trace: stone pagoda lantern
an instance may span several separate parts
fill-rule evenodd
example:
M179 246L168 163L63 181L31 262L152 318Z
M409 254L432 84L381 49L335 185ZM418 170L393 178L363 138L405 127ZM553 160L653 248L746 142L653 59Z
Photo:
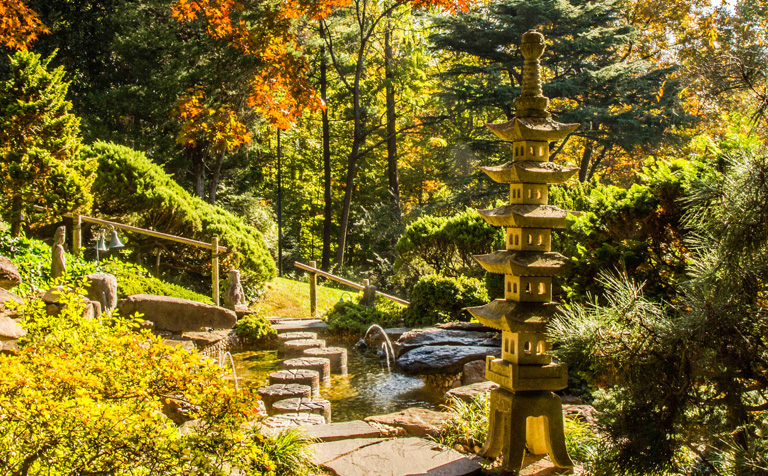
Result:
M505 298L467 310L481 323L502 331L502 358L488 356L486 360L486 376L501 386L491 393L488 439L483 448L484 456L495 457L503 453L503 470L516 474L521 470L526 447L532 454L548 454L556 467L569 468L573 466L565 446L561 400L553 391L567 387L566 365L552 362L551 345L545 333L545 327L557 310L558 304L552 301L552 277L560 273L567 260L564 256L551 250L551 229L564 227L568 212L548 204L548 185L562 183L574 175L579 169L558 165L549 161L550 143L563 139L580 125L554 122L547 111L549 100L543 96L539 60L545 47L543 34L531 30L522 35L521 51L525 59L523 74L522 95L516 99L516 117L507 123L486 125L501 139L512 143L512 161L499 166L481 167L495 182L510 183L510 203L495 209L479 210L480 214L490 225L506 227L506 250L474 257L487 271L505 275Z

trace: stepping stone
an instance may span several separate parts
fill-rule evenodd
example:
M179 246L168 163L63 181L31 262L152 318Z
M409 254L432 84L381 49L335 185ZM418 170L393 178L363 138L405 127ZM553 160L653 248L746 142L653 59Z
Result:
M307 349L317 347L321 348L325 347L325 341L321 339L300 339L298 340L294 340L286 341L283 345L283 349L286 355L293 356L301 356L306 348Z
M306 413L322 415L326 423L331 423L331 405L328 400L320 399L296 398L276 401L272 406L272 410L274 414Z
M274 324L273 327L278 333L297 332L309 331L310 332L318 332L322 333L328 326L325 322L319 319L291 319L285 318Z
M331 374L347 375L347 351L345 348L337 347L320 347L318 348L310 348L303 351L304 355L310 357L320 357L330 359L330 364Z
M301 357L298 358L286 360L282 363L286 369L305 369L316 370L320 375L320 381L323 386L331 386L330 360L326 358L312 357Z
M286 341L294 340L311 339L317 339L317 333L313 332L289 332L287 333L277 334L278 346L282 347Z
M409 434L415 436L437 436L443 429L449 420L453 418L453 414L449 412L441 412L413 407L400 412L390 414L373 416L365 418L366 422L379 423L391 426L401 427Z
M311 388L312 396L319 396L319 374L317 371L305 369L293 369L291 370L283 370L271 373L269 376L269 381L270 385L277 384L295 384L306 385Z
M475 460L468 458L454 450L443 447L432 441L419 438L399 438L362 447L322 464L339 476L354 476L367 475L390 476L425 475L436 476L461 476L480 475L481 465Z
M272 414L272 404L277 401L292 398L310 398L312 393L311 387L307 385L295 384L275 384L264 387L258 389L258 392L261 397L263 403L268 414Z
M349 439L317 443L310 446L311 454L311 459L314 464L321 466L328 462L338 458L366 446L384 441L384 438L362 438L360 439ZM307 428L308 434L310 429L328 425L316 425Z
M302 427L309 427L313 425L320 425L325 424L325 420L322 415L306 413L290 413L271 416L265 420L260 425L260 431L264 434L273 435L287 429L292 429Z
M361 420L354 420L354 421L334 423L323 425L318 425L307 429L307 435L312 438L324 442L331 442L340 440L357 439L369 439L386 436L379 428L373 426L368 423Z

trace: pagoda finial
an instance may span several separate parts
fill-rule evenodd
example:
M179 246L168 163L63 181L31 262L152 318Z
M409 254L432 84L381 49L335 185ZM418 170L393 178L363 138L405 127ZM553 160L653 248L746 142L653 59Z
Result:
M521 118L533 117L538 118L549 118L547 110L549 99L543 96L539 57L540 58L545 50L544 35L534 30L528 30L522 37L520 49L525 59L523 70L522 95L515 100L516 110L516 117Z

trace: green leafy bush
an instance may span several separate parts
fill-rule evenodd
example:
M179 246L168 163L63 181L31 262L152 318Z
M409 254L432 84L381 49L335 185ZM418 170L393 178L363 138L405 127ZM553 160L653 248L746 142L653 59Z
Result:
M67 306L56 317L48 316L43 302L37 299L26 306L24 326L29 333L19 341L19 351L0 356L0 446L6 468L23 468L22 473L30 476L77 474L160 474L168 476L251 474L278 475L299 474L309 466L303 453L307 443L294 437L264 438L253 423L261 417L253 403L254 397L248 389L237 389L225 380L222 369L211 360L178 347L164 345L161 338L138 329L137 322L114 313L108 320L83 318L84 305L79 294L66 292L60 301ZM197 424L183 432L163 412L171 395L189 406Z
M221 264L224 269L236 268L242 272L244 284L262 284L276 276L276 267L260 231L248 225L238 217L189 194L158 166L148 159L143 153L115 144L99 142L84 149L84 154L97 157L99 165L93 190L95 206L104 216L140 227L207 242L214 236L218 236L220 244L229 248L221 257ZM166 249L165 260L174 267L210 276L210 251L179 244L137 234L130 234L126 242L127 246L138 250L155 248L159 243Z
M277 334L277 332L266 318L257 314L249 314L238 321L235 327L236 335L245 343L251 345L259 345L267 343L274 339Z
M406 326L411 327L430 325L440 322L461 321L466 321L470 320L470 315L462 309L466 307L479 305L487 303L489 299L485 286L480 280L463 276L459 276L455 278L437 275L431 275L420 279L414 288L411 299L410 304L403 313L403 319Z
M345 301L340 301L323 317L328 325L328 331L337 334L353 333L354 334L363 334L373 324L378 324L383 327L391 327L397 325L400 321L400 313L395 308L391 307L389 313L373 307L358 304L349 300Z

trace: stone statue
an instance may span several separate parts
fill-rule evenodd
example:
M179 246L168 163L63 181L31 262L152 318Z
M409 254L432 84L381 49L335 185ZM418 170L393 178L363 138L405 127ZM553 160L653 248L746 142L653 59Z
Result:
M57 228L54 237L54 242L52 252L51 273L51 277L55 279L61 277L66 271L66 259L63 245L64 245L66 234L66 226L61 226Z
M228 288L224 297L224 302L226 307L233 309L237 306L246 306L244 291L240 281L240 271L233 269L228 272Z

